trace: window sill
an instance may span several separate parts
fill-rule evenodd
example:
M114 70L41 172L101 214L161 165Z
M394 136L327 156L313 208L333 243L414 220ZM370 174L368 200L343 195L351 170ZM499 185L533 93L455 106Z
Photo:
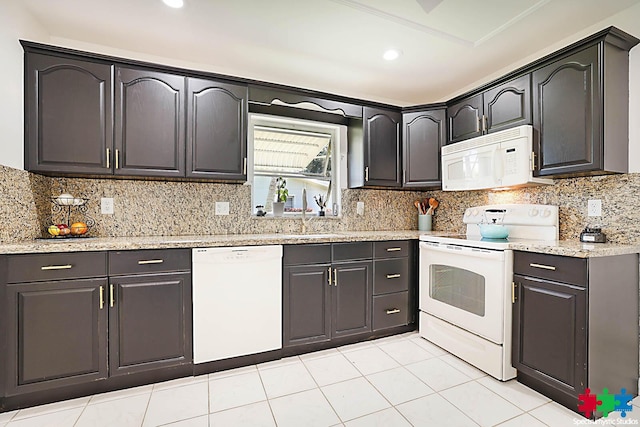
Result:
M266 220L299 220L301 221L303 217L302 214L294 213L276 217L269 213L264 216L258 216L255 214L251 214L251 219ZM321 220L338 220L342 219L342 215L334 216L320 216L316 214L308 214L305 216L305 220L314 220L312 221Z

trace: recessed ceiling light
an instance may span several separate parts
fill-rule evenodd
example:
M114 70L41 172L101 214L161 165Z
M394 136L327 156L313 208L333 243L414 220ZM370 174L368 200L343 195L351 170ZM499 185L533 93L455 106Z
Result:
M397 59L400 56L402 52L400 50L396 49L390 49L386 51L385 51L383 55L383 58L388 61L392 61Z
M170 7L175 8L182 8L184 5L184 1L182 0L162 0L164 4Z

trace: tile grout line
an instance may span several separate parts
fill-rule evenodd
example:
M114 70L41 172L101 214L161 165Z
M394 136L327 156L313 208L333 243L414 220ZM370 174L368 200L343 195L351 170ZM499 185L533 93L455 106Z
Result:
M344 422L335 409L329 400L313 375L309 369L304 362L303 360L302 362L305 369L309 374L316 385L318 390L329 406L340 422L342 424L344 424ZM339 352L340 355L346 359L346 358L343 354ZM347 359L347 361L351 362ZM344 380L347 381L349 380Z
M273 409L271 406L269 397L261 374L260 373L260 368L259 370L256 364L256 371L258 372L258 376L260 380L265 397L267 405L268 405L270 413L275 425L277 426L278 424L274 414ZM282 366L289 366L286 364Z

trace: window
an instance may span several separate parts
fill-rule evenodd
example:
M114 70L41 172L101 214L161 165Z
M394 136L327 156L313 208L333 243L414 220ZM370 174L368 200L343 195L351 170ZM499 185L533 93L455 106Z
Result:
M303 209L303 190L306 189L307 213L317 213L320 209L316 201L324 201L326 215L337 215L340 202L340 152L343 127L336 125L309 121L256 114L251 114L250 119L249 143L250 161L252 172L249 177L252 187L252 205L254 214L258 205L262 205L267 212L272 212L272 204L276 198L276 179L282 176L286 181L289 196L285 204L285 215L300 214Z

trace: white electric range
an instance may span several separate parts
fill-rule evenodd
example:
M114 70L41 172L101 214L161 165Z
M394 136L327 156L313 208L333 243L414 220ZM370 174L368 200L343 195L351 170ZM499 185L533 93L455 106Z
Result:
M463 220L466 225L466 234L441 236L427 235L420 236L420 264L419 285L420 335L500 380L507 380L516 377L516 371L511 365L511 343L513 252L508 248L511 242L549 241L558 239L558 207L549 205L517 204L503 204L472 207L466 210ZM478 224L486 222L485 210L503 210L502 224L510 231L507 239L483 239Z

